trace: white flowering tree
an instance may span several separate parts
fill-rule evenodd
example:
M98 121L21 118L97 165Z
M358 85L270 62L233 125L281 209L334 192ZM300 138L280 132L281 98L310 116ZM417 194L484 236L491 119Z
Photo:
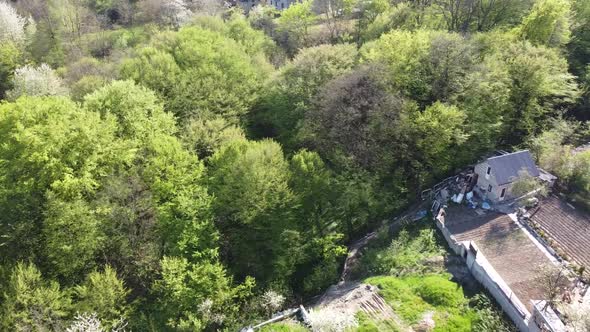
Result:
M333 309L323 309L321 310L311 310L309 313L309 317L312 326L313 332L342 332L346 330L353 330L359 323L353 314Z
M271 289L265 291L262 295L260 300L262 308L269 314L271 314L276 311L282 308L285 301L285 297L279 293Z
M0 0L0 43L2 42L11 41L17 43L22 43L25 39L25 26L27 21L16 12L15 8L4 0Z
M12 84L13 88L7 92L7 98L10 100L14 100L23 95L34 96L53 96L68 95L68 91L61 79L48 65L43 64L37 67L26 66L16 69L12 80Z
M567 326L569 332L586 332L590 331L590 303L575 303L571 304L562 305L560 308L563 313L567 319Z
M81 314L77 314L76 316L70 325L66 330L66 332L108 332L103 326L100 320L95 313L83 313ZM125 332L127 324L124 320L120 320L109 332Z
M178 28L186 24L190 19L193 14L185 0L143 0L138 3L139 12L145 21L156 21L163 25Z
M66 332L105 332L100 321L95 314L90 314L84 313L76 315L75 319L71 324L66 330Z
M173 26L178 28L184 25L189 21L192 14L185 2L181 0L167 0L162 3L160 18L163 24Z

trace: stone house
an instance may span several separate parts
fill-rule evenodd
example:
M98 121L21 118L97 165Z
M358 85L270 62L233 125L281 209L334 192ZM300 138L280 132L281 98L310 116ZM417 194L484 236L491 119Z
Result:
M528 150L524 150L516 152L504 154L486 159L486 160L477 164L474 171L477 175L477 182L476 186L483 197L495 203L512 198L511 191L512 186L515 181L519 180L524 171L533 177L539 178L541 174Z
M283 10L287 8L292 4L296 2L302 2L302 0L236 0L236 4L240 7L247 13L254 7L258 5L270 5L274 7L278 10Z

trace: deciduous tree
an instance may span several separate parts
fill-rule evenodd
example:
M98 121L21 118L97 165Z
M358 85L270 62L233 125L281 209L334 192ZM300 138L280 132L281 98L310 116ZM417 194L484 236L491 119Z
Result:
M68 90L63 84L61 79L57 75L54 70L50 68L47 64L43 64L38 67L34 67L26 66L16 69L12 78L12 89L7 92L8 99L15 100L19 97L24 95L31 96L63 96L68 95Z
M16 9L7 2L3 0L0 3L0 43L9 42L13 42L19 44L23 43L25 39L25 28L26 20L21 16L17 13Z
M155 48L145 48L141 50L139 56L126 62L121 70L124 76L153 89L166 99L165 108L183 119L194 117L206 118L215 115L220 115L235 123L241 116L245 115L258 95L264 73L255 68L252 59L239 43L218 33L195 27L182 28L178 33L165 33L155 40Z
M60 288L58 283L53 281L49 282L44 280L38 269L33 264L19 263L13 267L7 287L4 291L3 296L3 300L0 309L2 313L0 321L4 330L59 330L63 328L64 321L70 309L70 300Z
M570 26L571 8L571 4L569 0L540 0L535 3L530 13L524 19L522 24L518 29L519 34L524 38L528 40L535 45L544 45L552 47L559 47L565 45L569 40L571 33Z

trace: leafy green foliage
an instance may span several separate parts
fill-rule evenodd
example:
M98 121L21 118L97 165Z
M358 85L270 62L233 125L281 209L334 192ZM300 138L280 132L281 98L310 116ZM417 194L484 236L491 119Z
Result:
M10 90L13 87L12 82L14 71L19 65L22 58L22 51L18 47L16 43L4 41L0 43L0 98L4 98L6 91Z
M76 277L82 275L93 268L96 256L103 245L105 234L101 231L99 216L84 200L64 201L52 195L48 199L43 231L45 255L51 267L52 273L65 279L76 281Z
M117 125L117 136L124 138L132 138L143 139L156 133L171 135L176 132L174 120L170 114L164 112L160 103L153 92L145 88L138 86L131 81L115 81L106 86L89 95L84 98L84 105L87 110L99 113L103 118L115 117Z
M2 318L0 319L3 329L9 330L13 329L22 330L38 329L43 330L55 330L61 328L62 320L67 314L69 309L70 304L69 300L60 289L58 282L46 282L42 277L38 269L33 264L18 263L12 270L8 284L3 294L3 298L1 306Z
M378 321L371 319L368 315L363 312L356 313L356 315L359 322L359 326L354 330L357 332L377 332L381 331L392 332L397 332L402 331L395 324L393 321L389 320Z
M423 153L425 163L435 172L434 177L441 177L449 172L456 164L457 155L451 152L462 145L468 138L466 131L466 114L454 106L447 106L437 102L418 114L413 122L416 127L415 131L418 135L416 144Z
M121 320L125 321L129 318L130 310L127 300L129 292L125 287L123 282L118 278L116 273L111 267L106 265L103 272L94 271L88 274L85 281L81 285L74 287L74 296L76 300L76 307L80 312L95 313L100 317L103 325L108 328L115 325Z
M294 201L294 194L288 186L288 165L278 144L271 141L262 141L258 142L235 142L224 147L210 158L209 188L215 197L214 208L218 226L229 244L229 256L238 275L245 275L251 273L264 280L268 280L272 275L289 275L300 253L289 251L298 249L292 241L300 241L299 233L292 231L294 220L290 208ZM266 258L262 260L257 258L260 252L265 252ZM288 242L292 246L285 246Z
M262 74L255 67L244 46L220 33L195 27L186 27L175 33L163 33L151 46L140 49L137 57L126 61L122 68L122 74L158 92L166 101L166 109L183 118L200 117L206 118L215 115L221 115L235 122L239 116L243 116L256 98L261 85Z
M506 320L502 315L501 311L496 309L488 297L482 294L478 294L471 299L470 300L470 305L477 313L477 318L474 323L473 328L483 332L490 332L494 331L503 332L507 332L516 331L516 328L508 324Z
M586 121L589 97L590 7L585 0L361 1L335 0L303 1L279 12L271 6L255 6L246 17L239 10L222 8L215 1L29 0L5 4L4 38L0 45L0 99L10 90L13 101L0 103L0 282L5 293L0 301L2 330L59 330L90 317L110 329L124 320L132 330L236 330L252 320L263 320L284 305L303 301L338 281L347 245L416 200L420 191L491 151L529 145L543 167L557 174L572 200L590 202L590 154L573 149L588 140L585 124L557 121L560 117ZM444 276L418 276L442 271L444 251L432 229L404 229L395 240L383 240L364 255L361 274L380 273L402 278L383 277L384 292L410 324L431 310L438 331L505 330L498 312L476 303L469 308L459 289ZM392 324L360 318L360 330L397 330ZM34 98L30 96L65 94L69 89L70 97ZM298 329L277 324L276 329Z
M402 276L419 274L423 274L429 272L439 272L440 268L435 265L430 267L427 263L428 260L442 258L445 253L441 240L437 236L433 229L429 227L417 227L419 228L402 229L393 241L383 247L378 246L368 251L364 256L360 265L362 269L361 273L367 275L385 275Z
M554 122L553 128L542 133L530 141L529 145L536 157L540 166L558 176L559 182L566 188L571 199L582 204L586 208L590 207L590 202L587 197L590 192L590 179L587 174L590 167L590 154L588 150L575 151L575 146L586 143L588 136L588 132L587 127L575 122L570 122L563 120L558 120ZM529 179L527 183L536 184ZM526 186L527 182L525 182L525 188L530 188L530 185Z
M313 3L311 0L305 0L305 1L292 4L291 6L282 12L278 22L277 30L283 33L286 40L284 43L288 53L292 55L299 49L306 46L309 41L310 27L317 19L315 14L312 9Z
M295 323L276 323L274 324L273 324L262 327L261 331L266 332L302 332L309 331L304 327Z
M245 135L242 129L235 125L230 124L220 117L209 120L207 119L191 119L186 125L183 131L181 139L186 146L197 154L200 158L204 159L210 156L222 146L233 141L246 140Z
M287 148L297 144L297 132L301 126L301 122L305 114L311 107L321 89L331 80L351 70L356 65L357 52L353 45L324 45L305 49L298 53L292 62L283 67L276 78L267 83L268 91L263 97L253 116L253 120L256 124L256 131L268 136L275 137Z
M522 36L536 45L561 46L568 42L571 34L570 30L571 2L567 0L542 0L536 2L528 16L524 18L522 25L517 29Z
M419 321L426 312L434 312L433 318L436 324L434 331L471 331L472 322L477 319L476 313L467 306L467 300L464 296L462 289L452 282L444 275L432 275L423 277L408 277L401 279L390 277L372 277L365 281L380 288L380 293L385 299L406 322L411 324Z
M181 330L203 330L209 323L220 324L236 309L228 303L234 294L225 276L223 267L218 264L191 264L185 259L169 257L165 257L162 262L162 279L157 281L154 286L155 293L159 296L158 310L165 317L164 321L169 328ZM237 289L243 293L245 289Z
M75 104L64 98L21 98L16 103L0 105L0 138L5 143L0 150L0 160L9 162L0 162L0 204L2 233L8 236L9 245L1 247L5 258L27 257L38 249L39 234L33 229L43 229L43 208L46 204L48 192L52 192L57 199L71 200L92 194L98 188L100 179L112 170L113 165L129 160L124 146L115 142L114 135L115 127L113 121L101 121L98 114L80 110ZM76 214L61 218L67 211L56 209L50 216L57 223L65 222Z

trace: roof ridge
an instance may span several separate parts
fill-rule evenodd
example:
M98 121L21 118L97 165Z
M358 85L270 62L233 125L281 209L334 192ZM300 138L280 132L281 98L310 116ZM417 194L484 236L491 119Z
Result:
M497 156L491 157L486 160L489 160L504 157L513 155L525 152L529 152L530 154L530 150L526 149L524 150L522 150L510 153Z

